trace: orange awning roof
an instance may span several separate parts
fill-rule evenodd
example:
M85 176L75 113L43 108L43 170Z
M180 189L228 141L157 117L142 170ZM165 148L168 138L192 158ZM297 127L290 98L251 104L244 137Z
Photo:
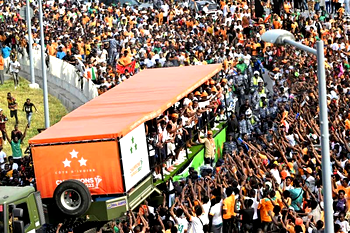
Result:
M141 124L160 115L163 112L202 84L221 70L221 64L213 65L191 66L182 67L153 69L148 69L139 73L127 80L123 83L100 96L88 102L67 115L59 122L36 136L29 140L29 144L35 144L58 143L89 140L104 139L112 139L125 135Z

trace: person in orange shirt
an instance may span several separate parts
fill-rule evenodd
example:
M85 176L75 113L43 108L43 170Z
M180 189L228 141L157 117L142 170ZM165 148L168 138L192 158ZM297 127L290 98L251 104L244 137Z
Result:
M271 230L272 224L272 218L269 216L273 216L273 209L275 204L272 203L272 201L275 201L275 191L273 190L271 190L269 194L269 198L265 198L261 200L259 205L258 208L260 210L260 214L262 225L263 231L265 232Z
M57 50L57 46L56 46L50 41L49 41L46 47L47 51L48 49L48 54L52 56L56 56Z
M274 29L281 29L282 27L282 25L280 21L279 20L277 15L275 15L273 22Z
M283 4L284 10L286 13L287 14L289 15L291 12L290 13L291 7L292 7L290 2L289 1L285 1L284 6Z
M4 59L1 52L0 53L0 84L3 85L4 83Z
M234 195L231 187L227 187L225 191L227 198L224 199L222 203L223 219L223 232L232 232L233 228L232 223L233 225L233 219L236 215L235 210L235 197Z

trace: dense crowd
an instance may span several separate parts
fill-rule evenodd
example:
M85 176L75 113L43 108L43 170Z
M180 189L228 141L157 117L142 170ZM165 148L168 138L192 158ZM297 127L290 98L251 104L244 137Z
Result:
M221 72L158 118L146 123L152 166L156 180L161 178L161 174L169 174L175 166L184 162L187 148L202 142L205 146L205 164L198 170L190 168L188 178L176 182L168 181L168 188L164 188L164 203L159 207L146 203L140 207L137 213L128 213L126 221L111 224L103 231L122 232L187 232L191 233L214 232L323 232L324 221L317 80L316 57L289 46L279 48L260 40L261 35L268 29L284 29L292 32L298 41L313 48L317 39L325 42L326 75L332 170L333 212L336 232L349 232L350 168L349 160L350 144L350 112L348 103L350 96L349 58L350 45L348 37L350 32L349 1L317 1L283 1L280 14L270 14L271 2L261 2L265 12L262 17L256 17L257 12L248 1L218 1L219 10L210 15L206 4L200 12L189 8L186 2L175 2L163 1L159 8L143 9L127 6L110 6L94 3L87 7L79 6L77 2L68 1L44 5L45 41L47 52L76 66L82 81L86 78L98 85L101 94L143 69L176 66L199 65L222 63L224 68ZM25 25L16 11L24 2L3 2L0 15L0 38L4 59L10 50L14 55L27 47ZM227 137L222 158L215 161L215 148L219 146L213 143L213 131L220 121L227 121ZM33 25L34 49L39 49L39 24L34 20ZM5 176L14 183L18 170L13 167L11 175L7 171ZM24 169L31 166L29 158L23 157ZM32 6L36 12L36 2L32 1ZM13 185L27 185L27 181ZM4 166L12 163L10 158Z

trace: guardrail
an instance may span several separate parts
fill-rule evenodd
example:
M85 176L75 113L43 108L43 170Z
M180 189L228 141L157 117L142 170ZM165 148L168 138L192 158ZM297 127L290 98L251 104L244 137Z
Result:
M83 91L81 91L80 86L79 77L76 72L76 68L72 65L64 61L50 55L50 64L47 70L47 77L49 89L48 88L49 93L59 99L68 111L72 111L81 105L98 96L97 88L92 82L85 79ZM41 87L42 81L41 55L40 50L33 50L33 59L36 81ZM18 60L21 65L21 71L24 77L30 81L30 66L29 57L25 50L24 55L18 54ZM69 93L68 95L64 93L59 89L62 89ZM50 83L53 84L50 89Z

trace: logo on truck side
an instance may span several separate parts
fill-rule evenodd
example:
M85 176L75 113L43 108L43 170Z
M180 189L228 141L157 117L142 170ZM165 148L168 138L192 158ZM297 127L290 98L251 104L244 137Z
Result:
M80 167L83 166L87 166L86 162L89 160L87 160L82 157L78 160L78 161L80 165ZM66 167L71 167L71 163L72 161L67 159L66 157L64 161L62 161L62 162L65 168ZM80 152L78 152L73 149L72 152L68 153L71 155L71 159L75 158L78 159L78 153Z
M99 184L101 183L103 179L98 175L96 177L90 178L79 178L74 180L77 180L83 183L89 188L93 189L97 189L99 188ZM64 181L65 180L56 180L56 185L58 185Z
M83 166L87 167L87 161L89 161L82 156L81 156L79 160L78 156L79 152L74 149L68 154L72 155L70 157L66 157L64 161L62 161L64 168L69 169L70 168L74 170L67 171L67 170L55 172L55 174L59 174L78 173L82 173L95 172L95 169L90 169L80 168ZM94 177L82 178L80 178L74 179L80 181L85 184L88 188L93 189L98 189L101 182L102 182L102 178L98 175ZM58 185L64 181L65 180L56 180L56 185ZM77 164L78 161L80 169L74 169L75 166L77 166L77 165L73 166L73 164Z

